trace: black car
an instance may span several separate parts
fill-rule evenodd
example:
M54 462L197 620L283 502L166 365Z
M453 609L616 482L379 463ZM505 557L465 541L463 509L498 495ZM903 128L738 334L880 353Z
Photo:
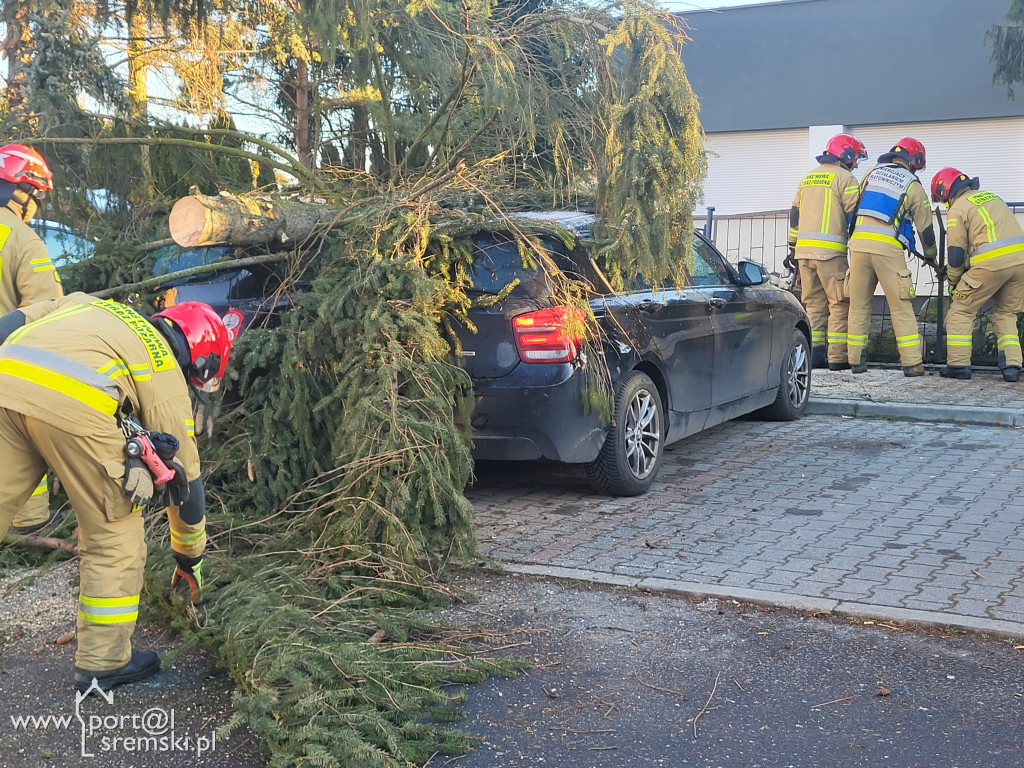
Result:
M553 267L588 287L590 305L602 331L598 360L586 360L586 349L564 331L572 310L558 304L549 271L525 263L515 237L502 232L475 235L470 318L476 329L459 332L463 363L474 384L475 403L472 413L473 452L476 459L510 461L543 460L584 465L592 483L599 492L630 497L647 491L656 476L665 446L727 420L753 412L770 419L796 420L806 409L810 386L809 323L799 302L789 292L770 285L763 266L744 260L733 268L701 234L695 237L692 259L685 260L685 285L655 291L638 279L625 291L614 291L584 244L595 217L571 211L520 215L521 226L558 224L575 235L572 248L556 236L538 235ZM280 284L273 267L237 268L175 282L170 300L203 300L219 311L237 334L261 314L280 310L288 301L275 290ZM225 258L228 249L180 249L157 262L157 274ZM592 401L603 380L613 399L610 421Z
M582 364L579 346L562 331L569 311L552 303L551 285L540 270L526 269L514 239L499 233L477 236L473 295L496 294L517 278L519 282L503 302L471 311L478 332L461 334L465 367L474 381L475 403L472 419L475 458L499 460L544 460L585 465L590 482L602 493L627 496L644 493L654 480L666 445L727 420L756 411L768 419L793 420L805 411L810 387L809 324L801 305L790 293L768 284L767 272L760 265L744 260L734 269L704 237L696 235L692 261L687 261L685 286L656 292L638 281L625 292L612 291L582 243L595 219L591 215L554 213L531 216L556 221L581 236L572 249L550 236L542 239L557 266L591 285L590 305L604 332L600 353L609 376L615 404L610 425L584 406L593 368Z
M232 339L254 323L288 308L291 302L288 295L280 290L287 272L286 267L280 263L271 262L241 266L233 265L215 272L169 281L160 286L156 302L159 307L183 301L199 301L209 304L222 316ZM235 261L235 248L227 246L190 247L167 246L157 251L153 269L154 276L168 275L210 264ZM305 279L294 282L294 288L301 290L309 284Z

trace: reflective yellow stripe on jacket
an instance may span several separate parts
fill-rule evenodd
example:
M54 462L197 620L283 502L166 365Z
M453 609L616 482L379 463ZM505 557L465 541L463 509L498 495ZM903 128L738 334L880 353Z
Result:
M994 240L977 248L971 256L970 260L972 264L996 258L1011 253L1024 252L1024 237L1012 237ZM990 220L986 215L986 221L990 222ZM978 211L984 211L984 209L979 208Z
M115 316L124 322L144 344L149 354L152 371L157 372L172 369L176 364L174 357L164 339L148 320L131 308L117 302L109 300L97 300L90 305L104 310Z
M0 359L0 375L7 375L32 382L67 396L107 415L113 417L118 409L119 399L103 390L60 372L56 371L22 360L6 357Z
M850 238L851 242L858 240L869 240L886 243L894 246L902 250L904 246L895 238L895 231L892 227L884 226L874 223L867 223L866 217L858 217L854 232ZM878 220L870 219L871 222Z

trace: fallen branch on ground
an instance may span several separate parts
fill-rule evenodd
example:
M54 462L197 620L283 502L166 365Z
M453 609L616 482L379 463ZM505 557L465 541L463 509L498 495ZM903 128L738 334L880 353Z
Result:
M2 542L5 544L30 547L48 550L62 550L72 554L77 554L77 545L67 540L50 537L24 536L20 536L8 533L3 538Z

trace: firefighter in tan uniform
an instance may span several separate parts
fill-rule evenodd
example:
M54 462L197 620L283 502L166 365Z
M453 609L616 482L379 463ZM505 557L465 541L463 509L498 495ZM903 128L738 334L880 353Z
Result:
M932 200L947 204L947 275L953 300L946 321L947 343L947 365L940 370L940 375L947 378L971 379L972 329L978 312L989 299L994 299L992 322L997 339L998 363L1005 381L1018 382L1023 361L1016 314L1024 311L1024 233L1020 224L1005 202L995 194L979 190L979 178L970 179L955 168L943 168L932 180Z
M175 305L148 319L124 305L76 292L60 299L30 305L0 317L0 405L0 527L5 527L32 492L37 477L50 465L61 479L76 512L79 525L80 583L75 683L78 690L87 690L94 678L103 690L155 674L160 666L156 652L132 650L131 640L137 616L146 552L141 511L155 495L151 466L129 451L128 436L136 434L132 420L147 431L164 464L173 469L163 486L176 564L171 587L185 579L196 601L202 585L201 564L206 540L203 490L188 384L210 391L220 385L231 345L222 320L208 305L192 302Z
M788 239L789 253L785 265L795 270L794 261L800 266L801 298L811 323L812 367L847 370L847 318L849 305L843 284L848 267L847 250L849 224L860 197L859 184L851 172L867 154L863 143L849 133L841 133L829 139L824 153L816 158L820 165L805 176L797 190L791 210Z
M36 213L46 193L53 189L52 174L45 161L34 149L22 144L9 144L0 148L0 316L21 306L61 297L63 292L59 277L43 242L28 224ZM62 517L50 509L48 479L44 473L30 499L14 518L9 532L20 535L36 533L49 525L58 523Z
M934 267L937 250L928 198L915 172L925 168L925 147L913 137L905 137L889 151L878 158L878 163L861 181L861 197L850 241L850 272L846 287L850 303L848 326L848 359L855 374L867 371L867 347L871 316L871 302L876 286L881 283L888 303L904 376L911 377L924 376L923 352L916 316L912 303L915 293L913 281L903 250L915 254ZM918 254L915 247L914 226L920 234L924 253Z

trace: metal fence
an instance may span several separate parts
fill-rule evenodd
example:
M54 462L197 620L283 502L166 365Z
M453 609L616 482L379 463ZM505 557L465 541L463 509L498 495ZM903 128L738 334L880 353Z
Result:
M732 264L745 259L761 263L781 285L785 282L786 272L783 263L787 253L789 210L775 210L742 214L714 215L714 207L709 207L703 221L698 217L697 224ZM946 283L940 284L931 268L913 257L908 264L915 282L916 297L913 303L925 349L924 360L930 363L945 362L944 319L948 312L950 300ZM887 300L879 287L873 300L868 359L880 363L899 363L899 358ZM998 354L991 318L992 301L980 311L975 323L972 351L972 366L997 366ZM1024 214L1024 202L1010 202L1009 206L1017 215ZM1024 337L1024 316L1018 314L1018 330ZM945 210L939 209L939 216L945 216Z

